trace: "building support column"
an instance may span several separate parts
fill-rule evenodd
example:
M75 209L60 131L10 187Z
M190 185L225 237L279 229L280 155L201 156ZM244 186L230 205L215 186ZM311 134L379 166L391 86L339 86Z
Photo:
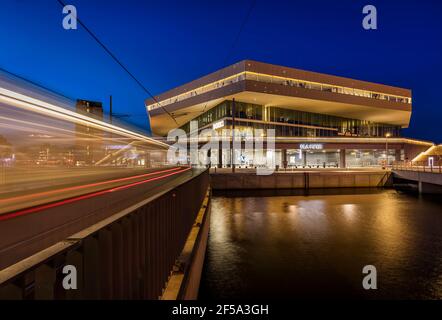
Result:
M346 156L345 149L340 149L340 162L339 167L342 168L346 168Z
M282 164L284 168L285 169L286 169L288 165L287 156L287 149L282 149Z
M400 160L401 162L401 149L395 149L395 161L399 162Z
M222 147L222 143L220 140L219 144L218 155L218 162L217 166L218 168L222 168L222 155L223 151Z
M236 113L235 106L235 98L233 98L232 101L232 130L231 149L231 163L232 173L235 173L235 159L236 161L235 154L234 146L235 138L235 111Z

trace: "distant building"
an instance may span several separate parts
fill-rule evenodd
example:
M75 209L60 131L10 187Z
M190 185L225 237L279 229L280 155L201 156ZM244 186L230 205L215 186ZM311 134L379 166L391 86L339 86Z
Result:
M103 107L101 102L94 101L82 100L78 99L76 103L76 112L79 113L95 118L99 120L103 120Z
M104 133L101 129L97 129L90 125L76 124L76 135L75 164L80 166L93 164L102 159L105 154L103 143ZM77 100L76 107L76 112L101 121L103 120L103 107L101 102L82 100Z

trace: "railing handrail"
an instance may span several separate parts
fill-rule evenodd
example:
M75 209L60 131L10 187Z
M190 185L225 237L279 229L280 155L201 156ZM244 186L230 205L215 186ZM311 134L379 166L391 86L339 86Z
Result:
M393 170L410 171L419 172L438 173L442 173L442 161L437 161L434 163L430 163L430 164L426 161L395 161L393 164L392 168Z

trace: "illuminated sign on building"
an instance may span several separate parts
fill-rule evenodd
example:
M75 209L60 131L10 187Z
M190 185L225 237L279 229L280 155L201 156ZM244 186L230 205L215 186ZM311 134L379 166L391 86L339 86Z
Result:
M224 120L223 120L213 123L213 130L214 130L224 127L225 123L224 124Z
M303 150L322 150L323 148L323 144L300 144L300 149Z

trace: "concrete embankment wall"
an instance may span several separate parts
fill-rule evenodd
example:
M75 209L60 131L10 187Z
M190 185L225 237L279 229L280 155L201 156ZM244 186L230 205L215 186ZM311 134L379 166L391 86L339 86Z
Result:
M211 186L213 190L243 189L299 189L322 188L367 187L379 187L392 186L391 172L386 171L376 170L374 171L336 171L294 172L276 172L270 175L258 175L253 172L219 173L211 173Z

